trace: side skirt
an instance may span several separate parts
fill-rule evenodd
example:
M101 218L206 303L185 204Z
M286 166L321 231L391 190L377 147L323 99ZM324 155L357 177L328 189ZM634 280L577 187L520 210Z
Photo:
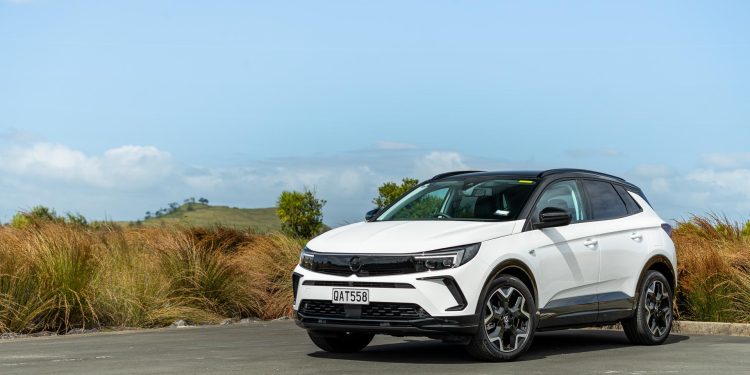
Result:
M550 301L544 308L540 309L540 318L538 330L551 330L611 323L630 317L633 313L635 305L634 298L620 292L607 293L572 297L554 300Z

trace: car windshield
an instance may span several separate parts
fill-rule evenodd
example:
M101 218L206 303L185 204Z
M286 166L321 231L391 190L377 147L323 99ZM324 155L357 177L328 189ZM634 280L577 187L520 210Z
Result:
M395 203L375 220L378 221L437 220L501 221L508 221L515 220L524 206L536 184L537 180L525 179L470 179L432 182L421 185Z

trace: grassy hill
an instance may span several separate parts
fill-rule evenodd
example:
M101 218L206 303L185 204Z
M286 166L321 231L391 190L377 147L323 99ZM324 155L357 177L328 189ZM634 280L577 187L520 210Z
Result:
M221 225L238 229L246 229L250 228L262 232L280 230L281 224L277 216L275 207L267 208L240 208L224 206L213 206L194 203L189 203L178 207L175 211L157 218L146 219L142 224L146 225L179 224L183 225L205 227L221 224Z

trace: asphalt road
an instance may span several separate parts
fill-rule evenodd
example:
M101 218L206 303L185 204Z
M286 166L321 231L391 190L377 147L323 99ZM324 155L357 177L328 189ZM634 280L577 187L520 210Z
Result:
M750 337L672 335L667 343L658 347L629 346L622 331L574 330L538 334L532 348L521 360L510 363L484 363L474 361L458 346L420 338L401 339L379 335L364 352L351 355L330 354L318 350L308 339L305 332L288 321L279 321L222 326L175 328L168 329L6 340L0 342L0 374L46 374L73 373L80 374L215 373L366 374L428 373L433 374L487 374L491 373L524 374L750 374Z

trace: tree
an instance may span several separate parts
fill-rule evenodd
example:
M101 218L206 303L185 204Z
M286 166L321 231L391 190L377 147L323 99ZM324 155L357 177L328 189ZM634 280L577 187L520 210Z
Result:
M407 178L403 178L401 184L393 182L387 182L381 185L378 189L378 196L371 201L379 208L386 207L418 185L419 181L417 179Z
M282 231L290 235L301 238L312 238L323 230L324 226L322 220L322 208L327 202L316 197L315 192L305 188L303 192L293 191L283 191L277 201L277 214L282 223Z
M152 218L152 214L151 211L147 211L145 214L145 219L147 220Z
M209 200L203 197L202 197L198 199L198 202L201 204L208 205L209 201Z

